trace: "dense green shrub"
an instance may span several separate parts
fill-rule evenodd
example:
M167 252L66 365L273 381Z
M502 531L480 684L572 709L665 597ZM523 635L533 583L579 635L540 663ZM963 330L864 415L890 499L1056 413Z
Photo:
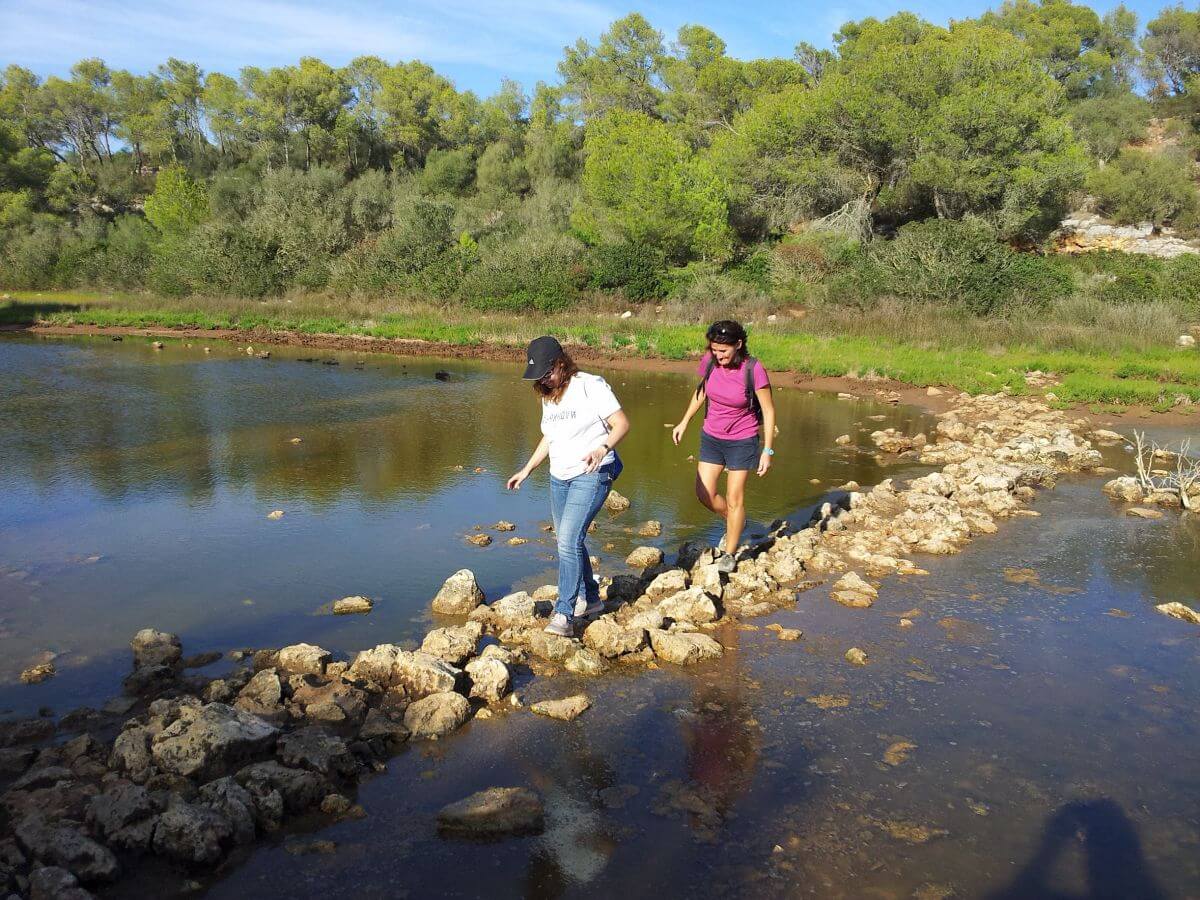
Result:
M665 263L662 253L649 245L638 243L602 244L592 249L591 258L591 276L590 283L592 287L606 290L621 289L625 296L632 300L645 300L663 296L665 292L663 278Z
M978 315L1001 313L1018 306L1037 306L1070 293L1073 283L1069 273L1055 261L1028 253L1021 253L1000 242L988 226L978 221L931 220L902 226L895 240L873 244L872 256L879 266L886 292L907 300L959 305Z
M1192 162L1180 153L1151 153L1127 147L1109 164L1095 171L1089 179L1088 188L1096 197L1099 211L1121 223L1150 222L1155 228L1170 224L1183 228L1194 228L1200 218L1200 202L1192 176Z
M1193 316L1200 316L1200 254L1185 254L1166 262L1165 299L1177 301Z
M58 257L62 227L56 223L39 223L32 227L8 230L0 250L0 283L7 287L18 288L34 288L50 286L51 275Z
M808 231L785 238L772 248L767 259L767 269L771 285L783 295L793 295L798 293L798 286L815 284L825 279L840 267L851 262L851 258L859 247L858 243L833 233L821 231Z
M349 200L342 188L343 176L329 169L315 168L306 173L293 170L278 170L268 174L263 181L260 201L244 224L262 247L274 248L274 257L283 281L302 287L315 288L326 284L332 259L349 246Z
M1151 114L1151 105L1147 100L1132 93L1122 95L1094 97L1080 102L1072 106L1068 117L1075 132L1097 158L1104 161L1111 160L1121 148L1130 143L1145 138L1146 126Z
M479 262L463 275L458 297L475 308L493 310L553 312L567 308L577 300L582 275L587 271L578 265L583 253L582 244L568 237L561 237L550 241L519 239L481 248Z
M426 191L435 194L441 193L462 194L470 188L475 178L475 162L470 150L464 148L455 150L432 150L427 157L421 176L422 183Z
M119 217L108 232L103 265L105 283L118 287L136 287L142 285L153 260L153 246L158 232L143 218L132 214Z

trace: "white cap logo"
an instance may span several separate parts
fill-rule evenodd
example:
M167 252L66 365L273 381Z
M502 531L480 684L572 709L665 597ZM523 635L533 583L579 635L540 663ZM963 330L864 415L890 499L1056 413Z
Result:
M534 363L534 359L532 358L530 358L528 362L529 365L533 365Z

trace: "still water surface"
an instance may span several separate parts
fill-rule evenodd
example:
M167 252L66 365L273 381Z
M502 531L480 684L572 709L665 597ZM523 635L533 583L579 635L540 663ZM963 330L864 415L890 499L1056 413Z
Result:
M769 620L805 630L803 641L783 644L763 628L721 631L726 657L694 671L620 672L586 683L568 674L527 684L527 701L587 690L595 707L570 725L518 712L468 724L455 738L406 750L357 792L369 816L261 845L203 889L211 898L578 897L1187 898L1200 896L1200 630L1154 613L1153 604L1175 599L1200 606L1200 526L1172 515L1154 523L1129 518L1099 493L1099 479L1077 477L1038 497L1039 518L1015 519L957 556L925 560L929 578L890 579L871 610L842 609L821 586ZM547 518L544 474L512 496L501 485L536 440L536 407L511 366L327 354L308 364L286 350L260 361L215 344L210 355L172 343L159 354L135 341L0 342L0 708L16 711L98 702L114 693L128 664L127 637L145 624L182 633L187 652L309 640L343 653L382 641L416 640L428 627L426 607L441 578L463 564L475 569L489 595L550 580L554 561L538 525ZM594 544L609 574L638 539L623 530L649 517L663 521L663 547L717 531L691 500L692 445L673 449L666 434L691 384L686 377L607 373L634 420L619 488L635 505L621 517L603 517ZM906 474L833 446L836 435L888 425L926 427L919 414L782 391L778 467L750 496L755 524L817 501L832 485ZM546 834L485 845L439 839L434 824L439 806L491 785L530 785L547 798ZM505 517L531 544L469 548L462 536ZM327 601L352 592L379 598L370 617L343 619L318 614ZM45 650L58 652L59 676L34 688L14 684L17 671ZM168 896L150 869L111 896ZM297 840L334 840L336 853L293 856ZM852 668L841 658L850 645L868 651L868 666Z
M129 662L127 641L147 625L182 635L187 653L308 641L345 653L378 643L416 641L428 628L428 603L445 577L463 566L473 569L489 596L554 580L553 544L539 526L550 518L545 466L517 494L505 491L504 480L524 462L538 438L539 406L520 376L520 360L505 364L277 350L268 361L250 357L232 345L173 342L155 352L144 338L67 340L5 339L0 345L0 640L0 708L21 712L101 701L116 691ZM673 447L665 424L677 421L693 382L681 376L607 371L634 427L621 449L627 467L617 486L634 504L617 518L603 513L591 544L605 574L627 571L622 559L637 542L674 548L684 540L720 532L691 493L698 424L681 447ZM769 478L753 484L747 501L753 527L819 498L823 492L850 479L869 484L883 476L871 456L836 449L833 439L855 424L907 426L917 413L786 390L779 393L779 453ZM332 600L357 593L377 600L369 617L332 617L321 612ZM21 669L54 653L58 677L33 688L14 684ZM502 518L518 526L484 549L464 540L475 525L489 527ZM664 525L662 537L644 542L626 530L651 517ZM513 535L530 539L523 547L505 543Z

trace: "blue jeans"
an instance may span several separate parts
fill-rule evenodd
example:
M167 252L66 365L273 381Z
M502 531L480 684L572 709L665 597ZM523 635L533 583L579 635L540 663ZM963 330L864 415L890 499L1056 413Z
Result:
M561 480L551 476L551 502L559 559L558 582L558 598L554 608L554 612L573 617L576 598L584 597L590 604L599 600L599 586L594 576L585 542L587 529L603 505L615 481L624 467L618 457L615 461L602 466L595 472L580 475L568 480Z

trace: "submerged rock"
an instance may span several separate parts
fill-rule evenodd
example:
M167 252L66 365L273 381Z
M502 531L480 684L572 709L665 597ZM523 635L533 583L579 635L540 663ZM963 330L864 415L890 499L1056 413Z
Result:
M1157 605L1156 610L1165 615L1193 624L1200 624L1200 613L1180 602L1175 601L1163 604Z
M19 674L20 681L24 684L38 684L52 678L56 673L55 666L51 663L43 663L28 667Z
M854 665L861 666L865 666L868 660L867 654L861 648L853 647L846 651L845 656L846 661Z
M565 721L572 721L588 709L591 705L590 698L582 694L560 699L539 701L531 704L530 709L535 714Z
M369 614L373 609L373 600L364 596L355 595L341 598L335 601L332 607L332 612L337 615Z
M326 776L352 777L357 769L357 763L344 740L322 726L308 726L282 736L278 741L277 754L280 761L288 766L311 770Z
M878 591L855 572L851 571L841 578L834 584L832 598L843 605L855 608L862 608L871 607L878 595Z
M438 814L438 829L442 834L489 838L513 834L540 833L544 826L544 807L538 795L527 788L507 787L493 787L443 807Z

